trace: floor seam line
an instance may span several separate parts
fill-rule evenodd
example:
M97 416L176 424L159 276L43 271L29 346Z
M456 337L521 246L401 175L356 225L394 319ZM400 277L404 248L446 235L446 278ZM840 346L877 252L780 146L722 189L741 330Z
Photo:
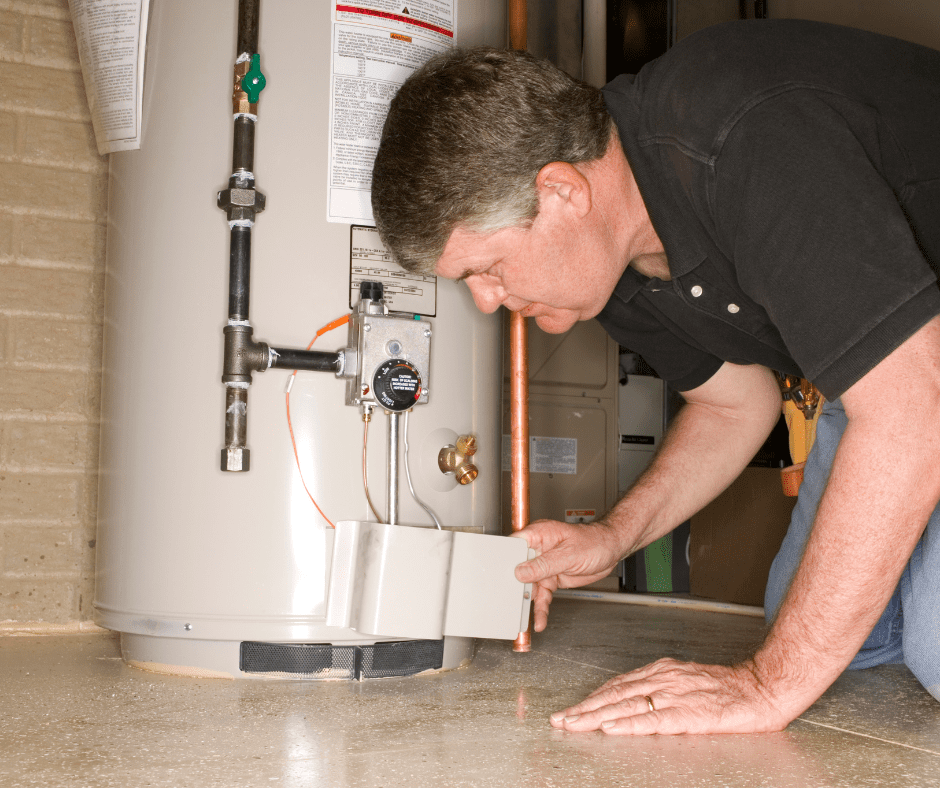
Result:
M871 739L877 741L894 745L926 753L940 757L940 752L879 737L873 735L850 730L827 724L810 720L800 717L799 721L852 735Z
M538 653L540 653L552 658L556 658L577 665L611 673L618 676L618 671L586 663L581 662L546 652L535 650Z

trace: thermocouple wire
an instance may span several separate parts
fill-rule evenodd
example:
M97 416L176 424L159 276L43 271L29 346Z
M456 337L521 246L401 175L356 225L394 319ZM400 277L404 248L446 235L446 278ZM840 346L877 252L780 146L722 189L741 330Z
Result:
M303 486L314 506L330 527L335 528L334 524L324 513L312 495L304 480L292 424L290 412L290 395L292 386L298 370L293 370L288 379L285 391L286 416L292 447L299 476ZM307 347L309 351L318 338L325 333L349 322L349 315L344 315L319 329Z
M410 492L414 500L429 514L439 531L443 529L436 515L416 494L412 481L409 464L409 445L408 441L409 423L409 417L410 411L406 411L404 415L404 464L407 481Z

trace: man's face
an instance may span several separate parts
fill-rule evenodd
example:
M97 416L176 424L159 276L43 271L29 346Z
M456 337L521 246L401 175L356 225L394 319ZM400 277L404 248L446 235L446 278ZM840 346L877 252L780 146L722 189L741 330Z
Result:
M539 213L530 228L507 228L485 235L458 228L452 233L436 266L435 273L445 278L465 281L478 308L485 313L492 313L501 305L526 317L534 317L538 326L547 333L564 333L580 320L587 320L597 315L607 302L623 270L623 264L613 259L603 232L580 223L572 223L549 211Z

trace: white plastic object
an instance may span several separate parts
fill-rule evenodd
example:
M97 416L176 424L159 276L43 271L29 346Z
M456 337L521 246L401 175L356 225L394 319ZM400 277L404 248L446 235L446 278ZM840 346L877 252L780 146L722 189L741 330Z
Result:
M514 640L528 625L532 586L517 581L513 573L516 566L534 555L523 539L358 521L341 521L336 524L326 616L327 626L348 627L364 635L432 639L450 636Z

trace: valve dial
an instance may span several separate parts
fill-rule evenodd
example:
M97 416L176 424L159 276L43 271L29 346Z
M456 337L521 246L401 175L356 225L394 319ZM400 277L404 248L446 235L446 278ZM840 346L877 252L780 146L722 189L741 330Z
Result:
M381 405L389 411L398 412L407 410L414 406L421 394L421 380L417 369L408 361L401 359L389 359L381 364L376 371L373 378L373 394Z

